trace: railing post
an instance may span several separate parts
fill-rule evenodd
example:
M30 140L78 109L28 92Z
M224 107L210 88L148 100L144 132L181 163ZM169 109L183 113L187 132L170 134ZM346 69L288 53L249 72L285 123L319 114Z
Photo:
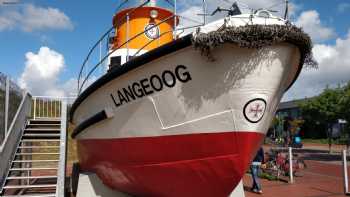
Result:
M66 136L67 128L66 126L67 122L67 101L64 99L62 99L61 104L61 122L60 149L60 153L58 166L57 177L56 196L59 197L64 197L65 191L65 181L66 161L66 144L67 140Z
M129 24L130 26L129 22L130 18L129 17L129 13L126 13L126 21L127 19L126 28L126 44L127 52L126 61L130 60L129 59Z
M173 39L176 39L177 31L177 0L174 0L174 17L175 15L174 20L174 28Z
M34 111L33 117L35 121L36 118L36 97L34 97L34 102L33 113Z
M4 115L5 121L4 120L5 130L5 136L7 135L8 129L8 120L9 104L9 92L10 80L8 76L6 76L5 92L5 117Z
M293 160L292 151L292 147L289 147L289 169L290 183L294 183L293 172Z
M206 25L206 19L207 7L206 0L203 0L203 24Z
M348 185L348 179L347 164L347 150L343 150L342 152L343 162L342 161L343 165L343 170L344 186L344 192L346 195L349 194Z

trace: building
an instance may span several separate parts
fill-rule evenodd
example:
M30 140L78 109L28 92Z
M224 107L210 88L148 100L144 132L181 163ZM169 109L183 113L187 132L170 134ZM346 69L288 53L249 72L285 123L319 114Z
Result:
M276 114L277 117L283 118L287 116L291 117L293 119L300 119L302 116L301 111L299 107L299 104L307 99L297 99L299 100L294 100L285 102L281 102L278 107Z

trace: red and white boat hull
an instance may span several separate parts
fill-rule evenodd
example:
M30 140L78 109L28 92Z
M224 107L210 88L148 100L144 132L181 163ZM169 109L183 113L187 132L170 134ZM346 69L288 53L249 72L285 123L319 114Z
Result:
M286 88L292 83L299 69L300 52L298 48L291 44L283 43L258 49L246 49L227 43L216 48L211 52L216 61L210 61L191 46L186 47L146 63L110 80L85 98L74 111L73 121L78 125L91 118L91 115L104 111L105 119L87 127L76 136L78 145L79 161L83 170L95 172L105 184L117 190L138 196L228 196L240 181L256 151L259 147L270 124L280 100Z

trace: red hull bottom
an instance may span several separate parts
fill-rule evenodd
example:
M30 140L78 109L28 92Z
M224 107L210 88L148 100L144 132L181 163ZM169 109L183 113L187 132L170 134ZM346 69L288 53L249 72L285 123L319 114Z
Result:
M78 148L80 164L83 171L89 171L97 173L104 183L110 187L123 192L136 196L142 196L193 197L197 196L204 197L227 197L233 190L239 182L247 169L253 156L261 144L264 135L257 132L224 132L220 133L211 133L165 136L157 137L147 137L120 139L104 139L82 140L78 140Z

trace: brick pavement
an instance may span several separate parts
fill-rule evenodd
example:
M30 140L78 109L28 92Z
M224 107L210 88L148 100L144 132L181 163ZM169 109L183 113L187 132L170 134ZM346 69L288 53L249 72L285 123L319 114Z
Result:
M290 184L285 182L277 181L269 181L265 179L261 180L264 194L260 195L250 192L250 188L252 183L250 175L245 175L243 179L244 184L245 188L245 193L246 197L256 197L260 196L269 197L275 197L279 196L288 197L337 197L344 196L343 191L342 166L340 165L316 161L306 161L308 168L303 171L303 177L295 177L295 184Z

